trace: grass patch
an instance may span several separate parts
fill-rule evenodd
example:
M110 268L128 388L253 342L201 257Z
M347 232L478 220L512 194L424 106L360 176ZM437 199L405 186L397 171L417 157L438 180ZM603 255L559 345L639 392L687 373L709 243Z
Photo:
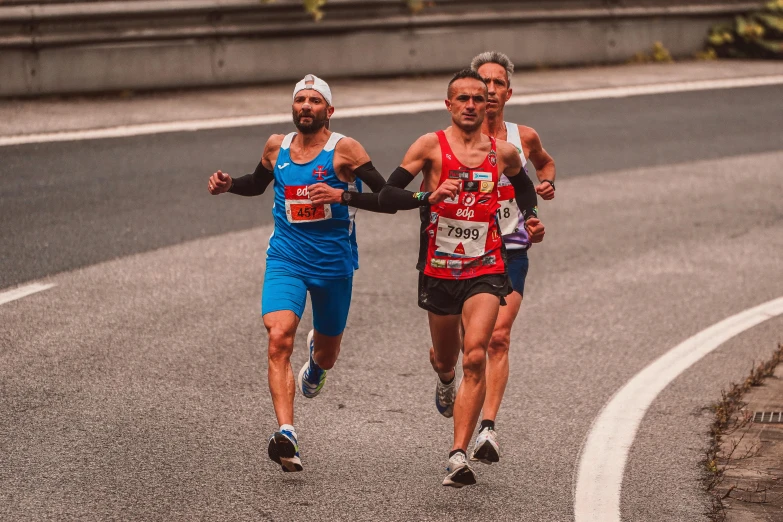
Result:
M771 359L752 368L747 378L741 384L731 383L728 391L721 391L721 399L710 407L715 416L710 432L710 443L704 462L706 472L705 479L706 488L711 497L712 508L707 517L716 522L723 522L726 518L726 511L723 501L732 491L733 487L724 493L719 493L715 490L722 483L725 469L730 462L753 456L758 448L752 448L741 454L735 454L752 422L752 412L744 410L745 404L743 397L752 387L761 385L765 379L773 375L776 368L783 360L783 344L779 343ZM727 450L721 456L721 446L728 437L738 437L731 440Z

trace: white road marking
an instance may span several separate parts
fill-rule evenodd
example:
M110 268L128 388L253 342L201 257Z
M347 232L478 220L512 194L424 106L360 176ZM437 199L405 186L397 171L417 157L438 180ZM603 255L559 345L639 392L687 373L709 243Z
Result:
M662 390L689 367L731 338L748 329L783 313L783 296L732 316L696 334L660 357L637 374L610 399L594 422L581 452L575 491L575 522L620 522L620 493L627 457L640 423L650 405Z
M37 143L115 138L164 133L181 132L287 123L291 121L291 114L289 113L252 116L181 121L120 126L107 128L22 135L0 137L0 146L6 146ZM506 105L514 106L648 95L695 91L764 86L783 84L783 74L742 78L677 82L645 85L519 95L512 97ZM338 119L396 114L408 114L446 110L443 100L345 108L336 110L334 117Z
M2 292L0 292L0 305L2 305L21 298L43 291L47 290L57 285L54 284L39 284L31 284Z

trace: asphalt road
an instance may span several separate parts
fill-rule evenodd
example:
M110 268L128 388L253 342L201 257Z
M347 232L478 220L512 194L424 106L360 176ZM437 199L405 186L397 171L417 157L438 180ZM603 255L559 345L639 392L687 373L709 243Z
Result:
M2 149L3 160L0 169L0 244L5 254L0 260L0 288L102 261L231 231L243 230L271 222L269 195L245 201L228 198L213 201L205 190L207 176L219 168L234 175L252 171L260 158L265 140L272 133L288 133L293 125L272 126L192 133L165 134L123 139L29 145ZM775 122L783 121L782 87L710 91L508 108L507 115L511 121L523 121L537 129L557 161L560 180L583 175L780 150L783 138ZM336 120L335 129L360 140L382 172L389 173L398 165L409 145L420 135L448 124L446 112Z
M266 385L265 335L258 313L266 243L270 232L268 199L207 195L206 176L218 166L231 173L252 170L270 127L4 148L0 180L2 288L40 277L59 286L0 307L0 520L435 520L572 521L573 489L580 448L594 418L613 393L650 362L691 335L734 313L782 295L783 205L782 87L773 87L543 105L510 110L508 117L537 127L559 166L558 198L541 206L547 240L533 250L524 308L512 337L511 379L498 422L502 462L478 467L479 485L458 491L441 487L451 433L449 421L438 416L432 403L434 376L427 360L427 317L415 305L416 214L358 215L361 268L356 274L353 305L340 359L317 400L297 399L297 424L306 472L282 475L266 458L266 439L276 426ZM622 491L623 520L699 521L710 506L699 481L711 416L706 407L777 345L783 326L779 317L741 334L692 367L659 396L645 418L632 448ZM415 136L446 125L445 113L341 121L337 129L360 139L383 171L391 171ZM306 312L293 361L295 369L305 361L304 334L312 317Z

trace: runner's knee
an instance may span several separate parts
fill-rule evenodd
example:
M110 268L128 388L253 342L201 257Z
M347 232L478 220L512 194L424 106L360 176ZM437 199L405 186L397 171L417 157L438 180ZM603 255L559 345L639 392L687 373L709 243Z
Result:
M510 330L505 328L501 328L494 331L490 340L488 347L488 357L496 357L505 355L508 353L510 344Z
M477 379L484 374L486 365L486 352L479 348L469 350L466 346L466 350L463 356L463 374L464 378Z
M285 360L289 359L293 350L294 338L294 332L276 326L272 326L268 328L269 341L268 356L270 360L274 361Z

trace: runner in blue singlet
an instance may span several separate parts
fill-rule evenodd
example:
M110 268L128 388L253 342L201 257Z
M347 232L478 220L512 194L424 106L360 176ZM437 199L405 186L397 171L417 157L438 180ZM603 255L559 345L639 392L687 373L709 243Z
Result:
M272 135L267 142L256 172L235 179L219 170L209 178L208 189L213 195L227 192L247 196L260 195L274 181L274 204L272 210L275 228L269 242L261 305L263 320L269 336L269 384L279 428L269 439L268 456L286 471L301 471L302 465L293 419L295 385L308 398L315 397L322 389L327 372L335 365L350 306L353 272L358 266L358 252L353 219L357 207L380 212L376 194L362 194L362 181L377 194L386 182L373 166L365 150L357 141L329 130L328 122L334 110L330 88L322 79L308 74L294 89L292 111L297 131L286 135ZM308 291L312 302L313 328L306 339L311 355L299 372L295 384L290 362L296 331L305 307Z

